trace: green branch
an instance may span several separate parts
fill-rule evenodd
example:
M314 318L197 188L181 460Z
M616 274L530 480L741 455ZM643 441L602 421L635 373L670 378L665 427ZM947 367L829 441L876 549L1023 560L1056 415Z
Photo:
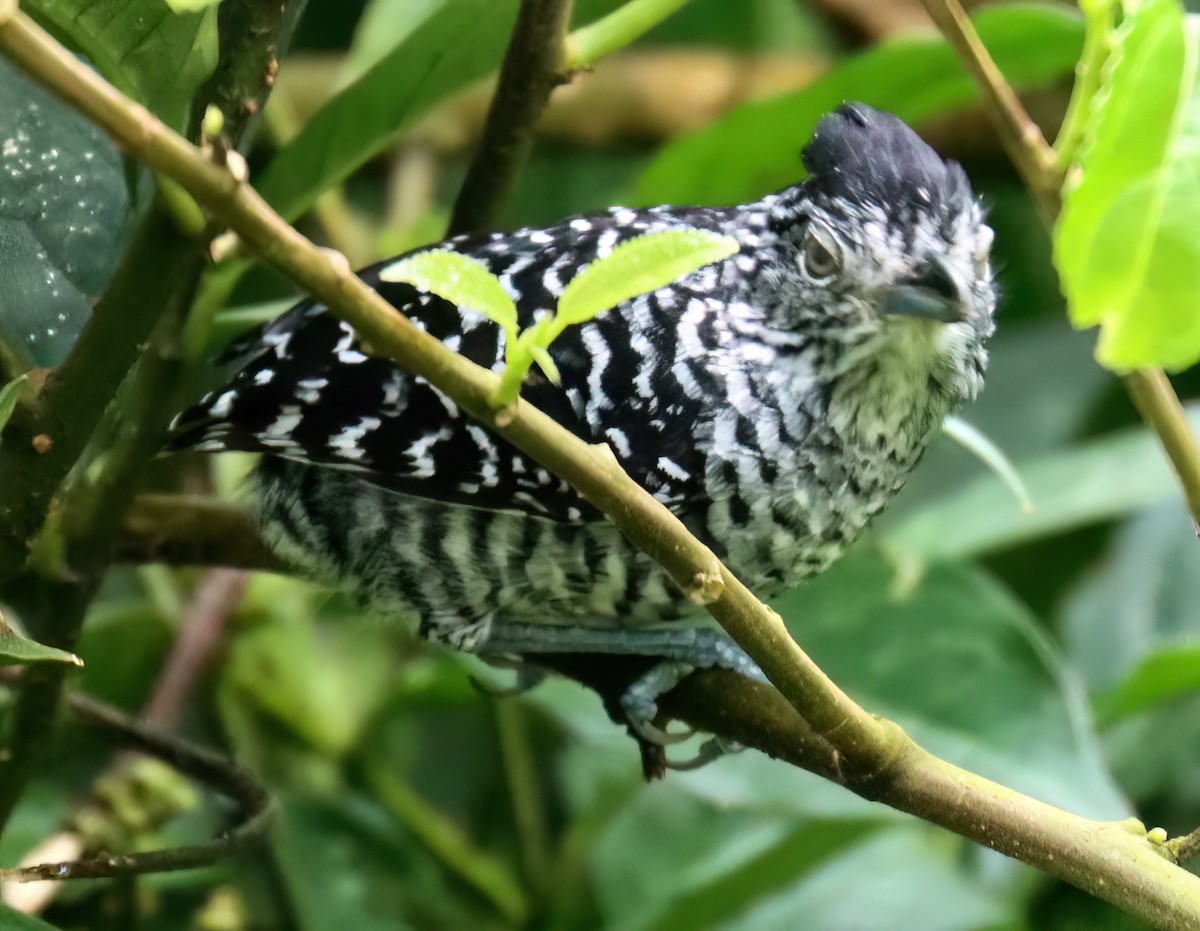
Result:
M389 356L451 397L462 409L570 483L611 519L633 542L662 564L688 595L705 606L760 667L805 722L812 737L832 747L837 780L862 795L912 813L1042 869L1149 920L1175 928L1200 928L1200 879L1171 864L1142 831L1090 821L1043 804L930 756L893 725L866 712L839 690L789 637L780 617L760 602L665 508L623 472L607 447L587 445L540 411L521 401L501 425L488 404L498 377L455 354L388 305L341 261L316 247L274 213L258 195L84 67L28 18L14 11L11 3L0 11L0 48L26 71L115 136L128 152L173 178L238 233L248 247L285 272L353 327L372 352Z
M600 59L630 44L686 5L689 0L630 0L614 11L589 25L574 31L567 39L563 65L569 72L593 67Z

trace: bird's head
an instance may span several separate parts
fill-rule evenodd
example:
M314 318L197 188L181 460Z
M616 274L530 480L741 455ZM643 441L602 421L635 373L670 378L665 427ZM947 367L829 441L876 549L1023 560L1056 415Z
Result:
M778 210L791 216L777 228L786 244L791 328L819 336L820 370L836 376L849 375L848 384L868 379L867 387L901 402L907 393L927 392L935 407L949 408L976 395L982 383L996 297L989 259L992 235L960 165L943 160L900 119L862 104L847 104L822 119L801 156L810 175L802 184L781 196Z

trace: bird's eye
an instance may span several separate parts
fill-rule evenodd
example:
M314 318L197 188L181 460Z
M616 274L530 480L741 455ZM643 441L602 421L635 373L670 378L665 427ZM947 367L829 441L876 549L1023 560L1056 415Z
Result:
M843 262L841 248L834 236L827 229L814 223L807 229L802 250L802 258L803 268L812 279L819 281L827 280L841 271Z

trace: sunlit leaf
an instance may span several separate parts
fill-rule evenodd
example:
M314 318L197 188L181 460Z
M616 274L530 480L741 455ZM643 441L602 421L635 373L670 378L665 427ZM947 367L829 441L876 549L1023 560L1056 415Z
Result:
M480 261L453 251L437 249L421 252L402 259L383 268L378 275L385 282L407 282L419 290L435 294L453 304L470 309L487 317L510 333L518 327L516 306L499 281Z
M588 265L568 283L559 301L556 318L559 323L576 324L592 319L598 314L636 296L658 289L708 264L727 258L738 251L738 242L731 237L699 229L679 229L645 234L622 243L607 256Z
M1178 0L1155 0L1135 6L1116 30L1107 80L1090 107L1087 141L1073 170L1055 238L1055 258L1074 322L1079 326L1102 325L1098 356L1104 364L1117 369L1151 366L1183 367L1200 359L1200 314L1196 313L1196 295L1200 287L1200 243L1195 231L1200 202L1200 98L1198 91L1200 36L1195 19L1186 17Z
M201 11L209 7L218 6L221 0L166 0L171 9L177 13L188 13Z
M75 654L38 643L17 633L0 618L0 666L42 663L59 663L77 666L83 666L83 661Z
M666 786L652 785L636 795L605 827L588 851L588 868L601 917L591 927L619 928L623 931L775 931L792 928L881 930L901 928L972 929L1014 927L1017 904L1003 890L1017 878L1011 873L988 876L964 854L961 840L893 819L882 807L862 805L860 819L823 816L800 818L778 811L750 811L739 805L686 797ZM817 783L813 776L804 781L781 774L797 792ZM630 851L655 850L651 858L631 856Z

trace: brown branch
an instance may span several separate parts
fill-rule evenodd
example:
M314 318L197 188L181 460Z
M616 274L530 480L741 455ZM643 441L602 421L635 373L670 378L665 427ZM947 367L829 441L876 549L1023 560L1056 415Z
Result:
M117 541L114 557L118 562L139 563L159 563L176 566L203 566L279 572L287 572L287 568L265 547L252 514L246 509L222 503L206 497L169 495L141 495L135 499L125 516L122 532Z
M232 569L214 569L206 574L197 585L192 600L184 614L177 636L142 715L145 723L164 729L173 727L177 722L196 679L210 659L219 641L225 622L242 598L248 581L246 572Z
M221 792L236 802L242 813L242 821L221 837L202 843L164 850L118 855L100 855L58 863L46 863L14 869L0 869L0 879L17 882L52 881L119 877L196 868L210 865L263 846L275 815L274 803L268 794L249 774L221 755L140 723L113 707L81 694L72 694L69 699L70 706L81 719L90 724L115 733L128 743Z
M1188 834L1168 841L1165 845L1177 863L1183 864L1200 857L1200 828Z
M985 108L992 118L1005 150L1030 191L1047 222L1053 223L1061 207L1060 194L1062 180L1053 151L1037 126L1029 117L1023 106L990 55L958 0L923 0L926 10L955 50L980 88Z
M11 5L0 9L0 49L38 80L118 138L127 151L173 179L232 228L251 249L281 269L354 328L371 352L386 355L443 391L465 411L576 488L614 522L629 539L663 565L681 587L708 610L754 660L816 734L836 752L836 774L844 784L865 797L881 800L1036 866L1151 921L1177 928L1200 928L1200 879L1175 866L1142 834L1131 833L1127 826L1096 823L1048 806L929 755L893 725L866 712L840 691L791 639L778 615L757 600L673 515L622 471L608 447L589 446L525 401L497 416L488 405L499 378L451 351L392 308L350 271L344 260L321 251L281 219L261 198L90 71Z
M480 144L455 203L449 227L451 235L492 227L515 182L517 172L526 159L532 145L533 130L547 103L552 91L561 81L559 69L574 0L523 0L503 64Z

